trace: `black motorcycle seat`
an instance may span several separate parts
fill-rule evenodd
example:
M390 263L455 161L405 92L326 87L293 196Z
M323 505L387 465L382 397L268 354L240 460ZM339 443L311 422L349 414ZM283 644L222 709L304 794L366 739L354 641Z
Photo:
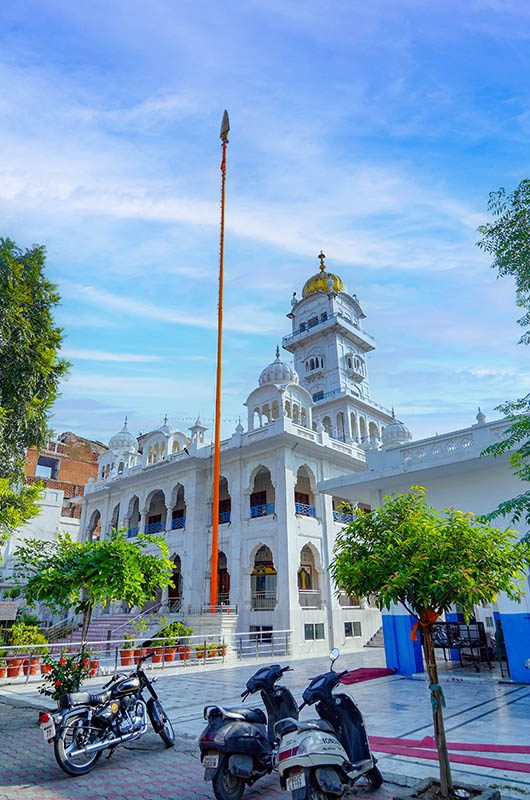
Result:
M305 722L292 719L286 719L277 723L275 728L278 735L281 737L296 730L302 731L317 730L335 734L334 729L330 723L324 720L317 720Z
M111 690L98 693L80 692L69 693L64 696L66 700L62 700L61 705L67 705L71 706L76 705L86 705L97 706L106 703L111 697Z
M237 707L230 707L229 710L237 713L242 715L247 722L261 724L266 724L267 720L265 714L261 708Z

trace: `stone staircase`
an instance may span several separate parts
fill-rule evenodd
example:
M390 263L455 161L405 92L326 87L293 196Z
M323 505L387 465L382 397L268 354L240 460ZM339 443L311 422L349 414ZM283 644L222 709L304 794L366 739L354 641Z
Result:
M384 641L383 630L382 625L364 646L368 647L379 648L384 648Z

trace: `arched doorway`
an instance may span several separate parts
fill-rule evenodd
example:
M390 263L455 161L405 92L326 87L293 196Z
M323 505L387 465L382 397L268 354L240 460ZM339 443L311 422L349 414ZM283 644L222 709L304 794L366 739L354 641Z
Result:
M98 541L101 537L101 515L99 510L95 510L91 516L89 525L87 531L87 537L86 537L88 541Z
M271 610L276 607L277 599L276 595L277 583L277 572L274 566L272 552L268 546L262 545L258 550L255 556L253 570L251 574L251 606L252 610Z
M168 604L170 613L174 613L180 611L182 600L182 583L181 560L179 555L173 554L171 559L175 565L172 576L172 584L168 588Z
M314 554L312 549L309 545L305 545L302 549L300 555L300 566L298 572L298 579L299 601L301 607L310 608L321 608L321 598L319 586L319 576Z
M225 553L219 550L218 557L218 605L229 605L230 601L230 575L227 566L227 559Z

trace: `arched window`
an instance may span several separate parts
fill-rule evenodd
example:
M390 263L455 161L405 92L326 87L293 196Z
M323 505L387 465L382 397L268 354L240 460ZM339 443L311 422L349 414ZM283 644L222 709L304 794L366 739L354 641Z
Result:
M275 491L273 486L269 469L261 465L255 474L252 487L252 491L250 495L250 514L251 518L266 516L275 513Z
M149 501L147 505L147 519L145 527L145 533L156 534L163 532L166 527L166 515L167 513L164 493L160 490L156 490L148 497Z
M272 401L272 419L275 420L279 418L279 404L277 400Z
M322 421L323 426L326 433L331 436L332 434L332 425L331 420L329 416L325 416Z
M176 438L173 442L172 448L172 452L175 453L179 451L180 449L180 445L178 440Z
M311 486L311 481L313 477L312 473L306 465L302 465L297 472L297 479L294 491L295 507L296 514L316 518L315 504L313 492Z
M277 585L277 572L274 566L272 552L268 546L262 545L258 550L255 556L253 570L251 574L251 604L252 610L271 610L276 607L277 599L276 595Z
M227 478L221 475L219 487L219 523L222 524L231 522L231 497L229 491Z
M91 515L89 525L87 531L87 541L98 541L101 537L101 515L99 510L95 510Z
M289 418L291 418L291 404L289 400L285 400L285 408L286 416Z
M349 370L350 369L352 369L352 361L351 357L348 357L347 362Z
M171 497L172 497L171 529L172 530L178 530L186 528L186 512L185 493L184 486L179 483L173 488Z
M128 517L128 525L129 525L127 533L128 539L139 534L140 518L139 499L135 494L129 502L127 515Z
M297 424L299 423L300 413L300 409L298 404L297 403L293 403L293 422Z

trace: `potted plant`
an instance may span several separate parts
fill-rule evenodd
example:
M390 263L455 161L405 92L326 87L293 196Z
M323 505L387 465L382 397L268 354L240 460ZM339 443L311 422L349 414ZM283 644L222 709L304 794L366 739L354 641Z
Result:
M207 656L208 658L212 658L217 656L217 652L218 646L217 644L211 643L206 646Z
M217 648L217 652L219 656L224 657L226 656L228 650L228 646L225 644L219 644Z
M96 654L92 650L88 649L86 652L86 655L89 659L89 677L94 677L99 667L100 661Z
M144 636L148 629L150 624L150 619L146 616L140 616L131 626L136 635L136 639L140 639ZM135 646L133 653L133 657L134 663L138 663L143 651L141 647Z
M195 652L196 658L200 660L204 660L205 658L206 648L204 644L200 645L195 646Z
M47 652L47 640L40 632L38 626L34 625L30 625L24 622L15 622L9 632L9 640L12 647L18 650L13 652L13 657L21 659L25 674L36 675L42 655ZM16 669L15 661L11 661L12 667ZM21 650L22 647L28 647L28 651ZM16 675L10 675L10 677L16 677ZM20 669L17 674L20 674Z
M158 635L164 640L164 660L167 662L173 662L175 659L179 638L177 627L178 623L171 623L171 624L160 630Z
M39 687L39 692L58 701L61 696L67 693L78 691L83 682L90 675L90 658L88 652L82 652L67 655L63 654L59 659L55 659L50 656L45 656L45 661L51 668L49 672L43 676L44 684Z
M5 659L1 655L0 658L0 679L8 677L7 676L7 663Z
M189 637L194 633L193 629L180 622L174 623L178 637L178 648L180 660L190 660L192 649L189 645Z
M134 650L133 645L135 638L132 633L125 633L122 640L122 647L120 650L120 662L122 666L130 666L133 664L134 654Z

